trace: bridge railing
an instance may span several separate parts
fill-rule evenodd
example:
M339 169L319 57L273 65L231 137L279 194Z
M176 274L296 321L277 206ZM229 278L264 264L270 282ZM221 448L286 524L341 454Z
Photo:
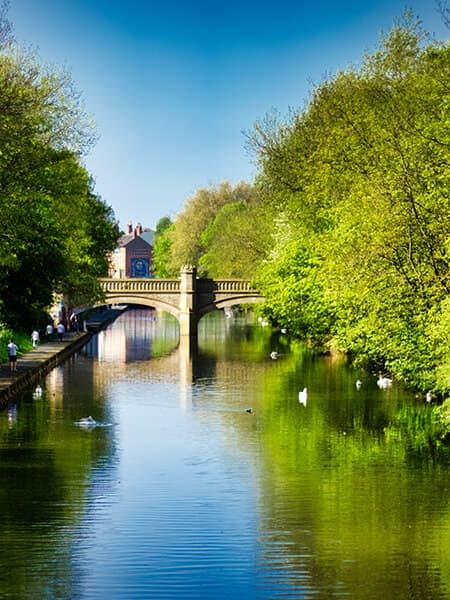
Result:
M180 280L176 279L109 279L101 278L99 281L104 292L180 292Z
M197 279L197 291L201 292L213 290L218 293L235 292L241 293L244 292L256 292L251 286L250 282L246 280L228 279L216 279L212 280L206 279Z

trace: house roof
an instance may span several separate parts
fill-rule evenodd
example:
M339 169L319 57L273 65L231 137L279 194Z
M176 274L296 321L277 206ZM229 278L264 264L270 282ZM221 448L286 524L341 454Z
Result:
M154 232L149 229L145 229L139 234L135 234L134 232L125 234L119 239L119 247L123 247L126 246L137 237L139 237L151 246L153 246L154 240Z

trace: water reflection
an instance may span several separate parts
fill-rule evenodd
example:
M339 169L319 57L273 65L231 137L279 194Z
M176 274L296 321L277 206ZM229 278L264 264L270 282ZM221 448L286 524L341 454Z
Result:
M0 598L123 599L273 598L438 599L450 596L450 509L448 493L448 449L432 435L436 425L430 408L396 386L380 390L370 374L356 373L331 358L317 358L301 344L291 349L284 336L275 336L239 316L212 315L201 322L197 346L179 339L177 325L171 317L145 310L129 311L92 341L83 351L47 376L41 397L33 399L32 390L0 417L0 537ZM84 430L73 424L89 414L112 427ZM299 390L308 389L306 405L299 402ZM280 354L278 361L269 357L274 350Z

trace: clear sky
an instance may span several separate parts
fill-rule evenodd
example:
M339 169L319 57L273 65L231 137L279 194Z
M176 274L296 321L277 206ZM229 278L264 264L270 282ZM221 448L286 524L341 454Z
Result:
M9 15L17 42L37 49L42 61L66 66L96 123L99 140L84 162L96 181L95 191L113 208L123 230L129 220L154 228L161 216L175 217L185 202L197 189L217 184L226 179L234 183L254 180L255 167L245 148L244 131L250 130L255 122L273 109L286 116L290 107L301 109L309 96L311 85L351 64L358 64L365 52L373 50L379 39L409 7L423 22L424 28L441 40L449 36L434 0L138 0L11 0Z

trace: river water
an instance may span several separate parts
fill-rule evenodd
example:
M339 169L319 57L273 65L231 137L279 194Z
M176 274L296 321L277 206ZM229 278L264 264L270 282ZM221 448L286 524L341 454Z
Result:
M304 346L289 346L285 336L274 334L240 316L209 315L200 322L198 349L178 344L177 324L171 317L142 309L129 310L91 341L85 349L44 378L40 395L31 390L0 416L0 599L133 599L318 599L450 599L450 511L449 452L434 441L431 405L399 388L378 389L375 378L327 358L314 357ZM90 415L101 425L85 428L76 423ZM299 391L307 387L307 400L299 403ZM280 352L277 360L269 358L273 350ZM360 390L354 385L357 377L363 381Z

